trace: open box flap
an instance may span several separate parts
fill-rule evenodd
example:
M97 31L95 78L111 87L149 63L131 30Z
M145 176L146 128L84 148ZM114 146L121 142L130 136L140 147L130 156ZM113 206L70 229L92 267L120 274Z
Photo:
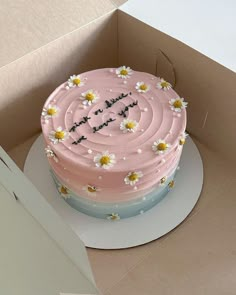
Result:
M49 0L38 1L30 0L24 0L22 1L1 1L0 16L0 31L1 37L0 64L0 68L47 44L83 26L116 9L116 5L110 0L82 0L78 1L74 0L63 1Z
M173 0L160 1L154 0L130 0L119 8L121 10L168 35L184 43L231 70L236 72L236 61L235 57L236 47L236 31L235 20L236 2L233 0L218 1L210 0L190 1L186 0L177 1Z
M57 214L4 151L0 147L0 192L1 212L0 216L2 248L0 252L1 259L6 267L1 268L0 272L5 271L0 277L3 281L1 283L1 291L5 287L4 294L14 294L13 291L17 289L17 294L34 294L57 295L65 293L81 294L97 294L97 291L85 248L83 243L72 230Z

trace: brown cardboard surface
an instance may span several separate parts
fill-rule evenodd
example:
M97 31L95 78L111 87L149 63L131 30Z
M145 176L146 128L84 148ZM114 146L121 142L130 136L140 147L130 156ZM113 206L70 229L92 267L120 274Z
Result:
M0 70L1 77L0 82L1 93L0 108L0 143L6 150L22 142L40 130L40 115L44 102L52 91L61 83L67 80L71 74L83 72L92 69L117 65L117 14L112 12L81 28L56 40L45 46L6 66ZM14 76L14 81L10 78ZM19 122L23 124L19 127Z
M51 0L50 1L44 0L39 1L31 0L11 1L1 0L0 9L0 33L1 37L0 42L0 67L1 67L49 43L54 40L87 24L101 16L114 10L117 7L109 0L82 0L78 1L74 0L61 1Z
M193 134L199 140L215 151L217 151L229 159L236 161L235 152L236 143L235 128L235 108L236 86L236 74L215 62L184 44L147 25L119 10L118 15L118 20L119 44L123 44L119 48L119 63L128 65L135 69L149 72L163 77L172 82L176 80L175 90L189 102L188 111L188 123L187 130ZM227 147L221 142L230 143ZM170 65L167 68L168 60Z
M159 239L143 246L122 250L104 250L88 249L88 253L98 288L106 295L131 294L141 295L145 294L152 295L160 294L171 295L194 294L220 295L225 294L234 295L236 287L235 279L236 271L236 261L235 212L236 208L235 197L236 169L232 163L225 161L220 154L210 150L195 139L197 145L203 158L205 179L201 196L197 204L187 219L170 233ZM23 168L23 164L28 151L35 138L31 138L25 143L9 152L15 161Z

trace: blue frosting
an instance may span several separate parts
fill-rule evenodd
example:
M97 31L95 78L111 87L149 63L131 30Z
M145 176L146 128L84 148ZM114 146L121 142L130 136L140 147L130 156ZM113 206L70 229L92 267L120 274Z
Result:
M106 219L110 219L112 215L117 217L113 219L119 218L120 219L131 217L137 215L142 214L154 206L163 199L170 189L169 184L174 178L175 172L169 177L167 179L163 185L159 186L150 193L143 196L134 200L125 202L109 203L99 202L81 197L76 194L68 189L68 193L64 196L60 191L60 187L63 185L58 179L52 171L52 175L60 194L70 206L79 211L90 216L98 218Z

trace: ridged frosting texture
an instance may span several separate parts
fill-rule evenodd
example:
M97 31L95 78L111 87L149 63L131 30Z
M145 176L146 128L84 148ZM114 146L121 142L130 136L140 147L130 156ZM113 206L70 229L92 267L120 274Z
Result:
M179 98L178 94L172 89L159 89L161 79L147 73L134 71L125 79L118 76L116 69L109 69L105 68L83 73L79 77L81 85L68 86L68 82L63 83L50 95L44 106L44 114L41 118L42 130L46 144L56 156L57 161L49 158L50 164L54 172L65 185L80 196L103 202L118 202L136 198L153 190L160 182L162 178L171 175L177 166L182 152L182 146L179 142L186 128L186 112L185 107L179 111L173 111L173 100ZM106 169L96 166L99 160L94 159L106 151L115 156L115 163ZM142 172L135 184L126 183L125 179L131 172ZM153 146L162 140L168 145L168 149L163 153L156 153ZM64 140L54 142L52 138L60 126L65 133ZM124 120L131 120L137 123L132 133L124 129ZM88 102L85 98L90 91L95 97L93 104ZM51 107L57 108L55 114L48 115L44 116ZM148 88L140 92L141 81ZM87 190L89 185L97 191L93 194L93 189ZM108 107L109 103L113 105ZM86 138L80 141L82 137Z

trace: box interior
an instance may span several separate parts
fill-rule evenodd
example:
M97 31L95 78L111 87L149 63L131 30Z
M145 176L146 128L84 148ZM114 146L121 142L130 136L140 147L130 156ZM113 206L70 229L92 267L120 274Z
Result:
M213 214L219 214L219 218L227 220L228 231L212 232L213 249L221 235L230 240L233 226L232 219L232 214L233 197L236 193L234 184L236 175L234 164L236 160L234 151L236 147L235 127L235 114L236 76L232 71L174 38L116 8L122 1L104 1L103 13L96 12L98 16L85 21L81 26L63 33L54 40L51 40L35 50L12 60L0 68L1 77L0 81L2 94L0 105L0 143L14 159L22 169L27 152L40 131L40 115L43 104L50 93L71 74L102 67L114 67L125 64L136 70L145 71L165 78L173 84L176 91L189 102L187 130L198 146L203 159L205 174L204 184L201 198L189 219L189 225L194 224L191 218L194 214L200 214L207 224L209 218L213 225L218 225ZM100 279L99 284L103 290L112 290L112 281L100 276L100 265L95 258L92 262L96 276ZM191 236L191 232L199 230L198 234L201 234L201 230L204 225L199 223L187 233ZM113 276L109 273L110 261L107 257L107 263L102 259L104 268L107 267L107 275ZM199 248L198 256L202 254L205 258L205 263L210 262L210 258L204 256L204 248ZM213 280L206 283L210 290L215 289ZM187 257L191 260L194 255L185 251L182 258ZM222 197L229 186L230 190L225 201ZM231 262L230 249L227 248L226 254ZM227 288L233 288L233 282L228 281ZM119 267L119 258L112 267ZM195 270L201 272L196 260ZM201 242L207 247L207 238ZM173 233L172 238L174 244L177 240ZM12 87L12 75L14 75L14 87ZM189 242L189 247L194 247L194 243ZM169 254L163 250L163 257ZM159 285L159 291L166 290ZM171 274L170 279L174 278L176 274ZM95 254L90 249L91 257ZM189 282L189 290L193 287ZM186 233L189 228L186 224ZM123 255L117 254L121 259ZM91 0L91 5L96 3ZM195 282L193 277L190 282ZM179 241L179 247L183 246Z

